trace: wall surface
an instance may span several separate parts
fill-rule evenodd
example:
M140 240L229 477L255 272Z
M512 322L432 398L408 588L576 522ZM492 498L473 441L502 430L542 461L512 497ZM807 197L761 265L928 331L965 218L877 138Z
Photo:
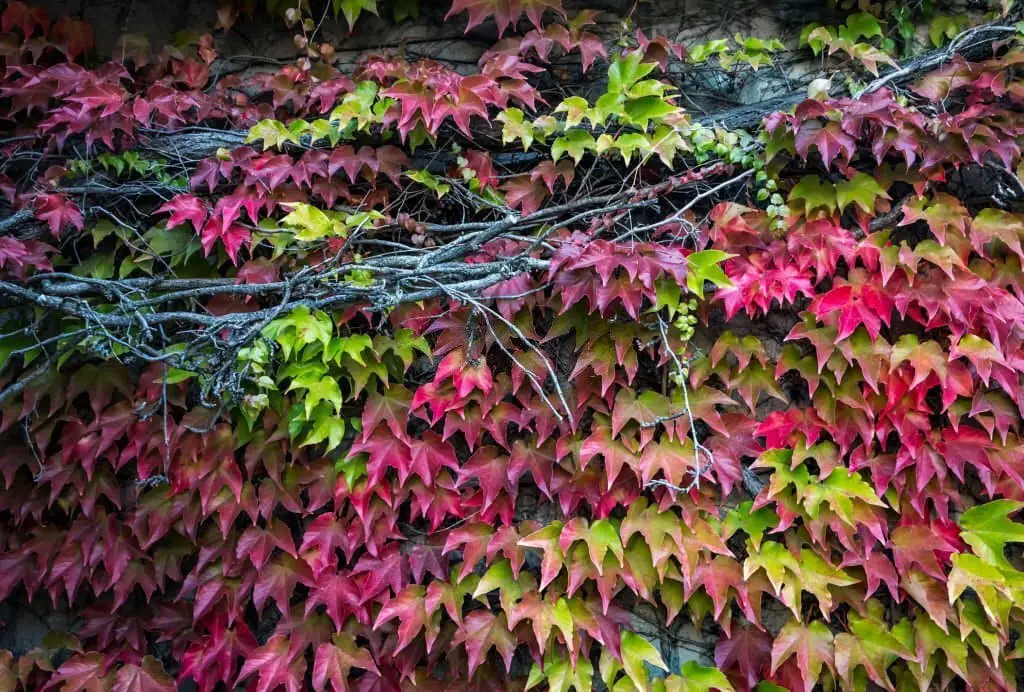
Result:
M97 51L102 55L117 55L121 35L145 36L154 51L182 32L215 34L226 72L247 69L273 70L296 55L290 33L282 23L264 18L255 21L242 19L226 33L217 28L216 0L44 0L39 3L54 15L68 14L84 19L97 28ZM656 0L640 3L630 0L563 2L570 15L580 8L600 9L597 32L608 42L613 42L622 34L624 19L632 17L633 25L651 35L667 36L686 45L732 36L778 37L793 46L802 26L813 21L825 22L829 19L825 3L806 0L755 3L743 0ZM494 43L494 26L489 21L466 34L459 31L459 22L441 22L451 3L447 0L420 0L420 17L398 24L364 13L351 35L343 18L327 15L320 29L320 38L337 46L340 69L351 69L363 54L388 50L446 61L465 71L473 71L481 54ZM688 69L688 100L694 111L711 113L734 106L752 103L804 86L798 82L804 57L782 52L777 55L778 66L763 68L753 75L748 70L724 77L717 72Z

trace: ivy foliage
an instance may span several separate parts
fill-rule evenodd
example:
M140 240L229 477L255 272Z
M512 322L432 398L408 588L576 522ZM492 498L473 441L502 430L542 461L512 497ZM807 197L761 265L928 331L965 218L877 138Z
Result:
M68 615L28 650L0 651L0 689L17 690L328 689L632 690L1017 689L1024 618L1024 432L1024 162L1024 46L1006 5L973 14L944 12L933 3L844 12L842 24L809 26L792 47L773 37L728 36L689 47L624 26L616 43L600 38L596 12L568 13L559 0L455 0L445 20L496 38L471 74L439 61L370 53L348 75L333 66L336 47L315 38L330 10L352 31L376 15L401 23L422 9L413 1L335 0L325 5L267 3L295 34L297 60L275 72L218 77L217 43L209 33L156 52L127 36L118 62L99 61L88 25L12 1L0 15L3 123L0 238L0 485L0 599L5 607ZM693 116L672 69L763 72L788 48L846 71L848 96L816 93L750 132L705 124ZM600 87L576 92L544 86L550 63L567 56ZM249 2L221 2L222 29L256 12ZM696 631L707 645L680 663L674 644ZM918 74L899 64L932 46ZM997 32L997 42L966 41L964 31ZM956 52L969 44L988 51L972 61Z

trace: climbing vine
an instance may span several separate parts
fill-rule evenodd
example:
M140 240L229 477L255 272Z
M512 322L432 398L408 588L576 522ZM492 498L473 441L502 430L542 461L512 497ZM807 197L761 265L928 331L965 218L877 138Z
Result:
M333 16L352 32L368 21L407 21L430 9L410 0L219 3L217 30L156 51L127 36L115 61L100 58L89 25L11 1L0 17L0 128L0 602L68 617L26 650L0 651L0 690L115 690L320 689L780 690L958 687L1016 689L1024 615L1024 447L1019 439L1024 408L1024 56L1018 7L946 8L939 3L835 9L838 22L813 24L791 39L737 35L688 46L625 23L604 37L596 11L569 12L559 0L454 1L444 21L494 39L473 70L400 53L367 53L347 72L318 28ZM789 106L768 108L746 129L691 110L685 88L691 70L765 74L783 51L801 51L813 71ZM273 71L221 74L218 39L234 25L268 14L294 34L296 60ZM552 84L553 61L572 72L586 90Z

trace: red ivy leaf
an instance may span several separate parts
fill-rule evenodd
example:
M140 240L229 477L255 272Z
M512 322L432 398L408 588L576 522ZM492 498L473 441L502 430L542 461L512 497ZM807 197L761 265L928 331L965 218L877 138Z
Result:
M121 667L116 674L113 685L112 692L176 692L177 686L166 675L160 662L151 656L147 656L142 659L141 665L127 664Z
M347 692L348 688L347 680L349 672L352 668L358 668L379 675L379 671L370 653L364 649L358 647L351 635L341 633L334 635L331 642L319 645L316 650L312 678L314 689L325 690L329 682L335 692Z
M445 17L446 20L452 16L464 11L468 12L466 32L479 25L488 17L493 17L500 37L507 28L513 27L524 12L532 24L539 29L542 28L542 16L545 10L550 10L564 17L565 13L560 0L454 0L451 8Z
M84 220L81 210L63 194L41 194L34 199L33 207L36 218L46 222L49 226L50 232L54 237L59 238L64 228L71 226L81 232L84 227Z
M197 232L203 228L209 214L209 208L205 201L194 195L188 194L179 194L158 208L156 213L172 213L167 222L167 228L173 228L181 225L188 220Z
M246 660L235 684L253 675L258 674L257 682L255 688L256 692L270 692L283 685L288 692L300 692L303 688L303 684L306 662L302 651L295 651L287 638L280 635L273 635L267 643L253 651Z
M848 280L838 278L833 289L821 296L816 297L810 309L819 320L833 312L839 312L837 340L842 340L850 336L860 324L865 327L873 340L877 338L882 324L889 324L894 302L890 293L878 285L878 278L868 275L863 269L855 269L850 272Z
M11 0L0 18L0 31L9 32L15 28L19 28L24 38L31 37L38 26L44 35L48 31L50 24L50 19L43 8L35 5L31 6L19 0Z

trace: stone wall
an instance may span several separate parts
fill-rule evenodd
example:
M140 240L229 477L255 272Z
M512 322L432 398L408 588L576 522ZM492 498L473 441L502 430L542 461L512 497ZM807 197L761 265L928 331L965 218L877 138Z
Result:
M226 33L217 29L216 0L40 0L40 4L54 15L69 14L86 20L96 28L97 51L102 55L116 55L122 34L144 35L156 51L180 32L215 33L225 69L276 69L281 62L292 59L295 53L290 32L279 22L263 18L254 21L242 19ZM824 3L813 0L790 0L786 2L751 2L747 0L655 0L639 3L634 0L564 1L570 14L583 7L601 10L597 32L608 41L615 41L621 33L624 18L632 16L635 27L688 44L740 34L751 36L795 39L804 23L830 19ZM494 26L488 22L465 34L460 29L459 19L445 24L442 20L450 5L449 0L420 0L420 18L398 24L364 13L351 35L343 18L327 15L318 35L338 48L339 68L351 68L363 53L393 49L411 57L421 56L448 61L461 69L472 72L480 55L494 42ZM709 112L758 101L804 85L792 83L802 71L796 63L807 58L784 52L777 57L783 70L767 67L756 73L739 69L735 75L723 75L718 71L690 69L687 75L691 88L687 93L695 110ZM382 0L379 4L386 18L389 2Z

